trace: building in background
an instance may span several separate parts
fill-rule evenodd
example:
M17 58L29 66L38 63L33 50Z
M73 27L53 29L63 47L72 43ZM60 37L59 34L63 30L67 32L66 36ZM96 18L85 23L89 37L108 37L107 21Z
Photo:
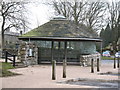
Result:
M4 42L5 40L4 44L5 42L5 47L3 47L9 49L7 48L11 49L9 48L14 49L16 48L16 43L18 43L19 42L18 37L20 34L15 32L8 31L4 33L4 40L5 38ZM0 38L0 43L3 43L1 42L2 40L0 36ZM0 47L1 47L1 46L0 45Z

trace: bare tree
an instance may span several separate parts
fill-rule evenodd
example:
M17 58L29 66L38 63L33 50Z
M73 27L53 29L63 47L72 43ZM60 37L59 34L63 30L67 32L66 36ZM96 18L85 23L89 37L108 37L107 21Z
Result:
M105 2L101 2L97 1L98 2L92 2L88 4L87 8L86 12L87 10L86 17L86 22L87 26L93 29L97 29L98 28L99 30L99 26L100 27L103 20L104 20L103 16L104 18L107 7L106 9L106 3Z
M63 3L63 0L58 2L53 2L53 7L54 7L57 14L60 14L74 21L77 26L80 23L84 24L92 29L97 29L102 28L104 16L107 8L106 5L106 4L107 3L98 1L96 2L90 2L83 0L85 1L81 0L73 0L72 2L65 0L64 1Z
M2 0L1 4L0 2L1 6L1 10L0 10L2 18L3 18L2 23L2 30L1 31L2 43L1 47L3 50L4 46L4 42L5 44L4 39L4 33L7 32L7 31L12 29L17 30L25 30L27 27L26 23L26 19L24 15L25 5L24 7L25 2L21 2L13 1L15 2L10 1L6 2L8 1L4 1Z
M87 2L82 0L81 1L77 0L74 0L73 4L70 4L71 8L72 8L72 12L73 20L74 20L76 25L80 24L78 23L83 23L83 22L85 19L85 11L86 13L85 8L87 4Z
M112 39L113 37L113 41L117 42L117 41L119 37L118 32L120 31L118 30L119 28L118 29L120 22L119 20L120 16L120 2L114 2L112 1L111 3L107 3L109 13L108 11L109 15L108 19L111 27L111 28L113 35Z
M59 15L63 15L63 16L68 18L69 20L71 17L71 13L70 2L69 2L66 0L62 1L60 0L59 2L55 1L51 2L53 3L53 6L55 10L55 14Z
M59 2L53 1L53 6L55 10L55 13L62 15L65 17L66 17L70 20L73 20L74 21L76 25L80 23L81 21L82 23L85 18L84 19L85 14L84 16L84 10L85 12L84 8L86 4L87 3L82 0L81 1L77 0L73 0L73 2L71 2L66 0L62 1L64 0L61 1L61 0Z

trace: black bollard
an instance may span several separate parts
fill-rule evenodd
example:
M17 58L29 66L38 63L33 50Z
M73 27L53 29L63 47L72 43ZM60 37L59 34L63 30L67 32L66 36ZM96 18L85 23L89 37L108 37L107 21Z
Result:
M94 73L94 66L93 63L94 65L93 61L94 62L92 58L91 61L91 73Z
M56 80L56 70L55 72L56 68L56 61L54 60L52 60L52 80Z
M118 61L117 66L119 69L119 58L118 56Z
M67 63L66 65L66 60L63 60L63 78L66 78L66 67Z
M116 59L114 55L114 70L116 67Z
M99 66L99 57L97 60L97 72L99 72L100 71Z

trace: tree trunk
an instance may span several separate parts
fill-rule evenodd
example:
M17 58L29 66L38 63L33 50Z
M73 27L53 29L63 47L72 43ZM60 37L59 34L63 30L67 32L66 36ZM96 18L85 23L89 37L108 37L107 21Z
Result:
M4 32L2 32L1 35L1 41L2 39L1 46L2 51L4 48L4 44L5 46L4 41L5 41L4 38Z
M5 45L4 42L5 44L4 35L4 29L5 21L5 17L3 17L2 27L1 30L2 28L1 33L1 52L3 52L3 50ZM1 54L2 57L2 53Z

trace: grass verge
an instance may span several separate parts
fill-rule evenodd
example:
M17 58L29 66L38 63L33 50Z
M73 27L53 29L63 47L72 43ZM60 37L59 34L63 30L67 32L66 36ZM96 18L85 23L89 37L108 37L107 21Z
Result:
M9 63L0 62L0 77L4 77L16 75L20 75L16 73L14 73L9 71L9 69L14 69L14 67Z
M102 60L113 60L115 58L109 57L102 56Z

